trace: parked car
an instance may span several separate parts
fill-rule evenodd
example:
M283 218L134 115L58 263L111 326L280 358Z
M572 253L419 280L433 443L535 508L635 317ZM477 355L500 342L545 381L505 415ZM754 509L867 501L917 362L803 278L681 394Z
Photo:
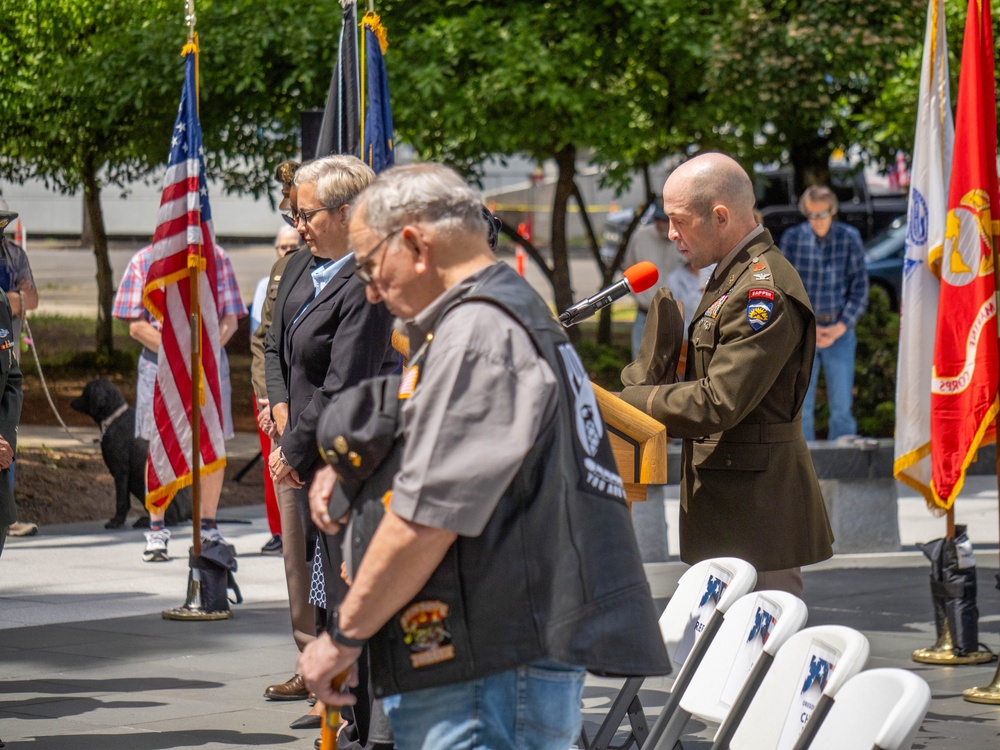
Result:
M876 195L872 192L860 171L843 166L830 166L831 187L837 196L839 203L837 219L853 226L859 230L864 240L868 240L890 225L894 219L907 211L907 198L905 194ZM757 172L754 177L757 205L762 216L764 226L769 230L775 243L779 242L781 234L787 229L801 223L805 220L798 208L798 195L793 192L792 172L788 167L776 170Z
M907 225L906 216L899 216L891 222L889 226L865 243L866 266L868 273L871 290L879 290L887 296L891 310L897 313L900 309L902 286L902 272L904 259Z

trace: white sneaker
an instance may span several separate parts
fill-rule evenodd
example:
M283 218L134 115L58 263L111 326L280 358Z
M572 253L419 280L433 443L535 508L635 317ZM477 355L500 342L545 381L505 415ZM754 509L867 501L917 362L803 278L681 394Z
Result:
M157 562L168 561L167 546L170 536L170 530L165 528L161 530L146 532L145 537L147 542L146 547L143 553L143 560L146 562Z
M210 541L225 543L225 540L217 528L206 529L202 528L201 531L201 539L203 542Z

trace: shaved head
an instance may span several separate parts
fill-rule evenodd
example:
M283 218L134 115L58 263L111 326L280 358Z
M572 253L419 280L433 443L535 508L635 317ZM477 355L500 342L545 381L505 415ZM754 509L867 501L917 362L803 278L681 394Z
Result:
M721 153L705 153L685 162L672 172L664 186L664 208L671 221L670 237L678 243L678 248L695 268L703 268L720 260L758 225L753 213L755 198L752 181L740 165L735 160Z
M715 205L723 205L729 208L735 220L742 218L752 221L755 198L752 181L740 165L727 155L719 153L707 153L695 157L679 166L671 175L668 184L673 181L686 192L691 209L707 217Z

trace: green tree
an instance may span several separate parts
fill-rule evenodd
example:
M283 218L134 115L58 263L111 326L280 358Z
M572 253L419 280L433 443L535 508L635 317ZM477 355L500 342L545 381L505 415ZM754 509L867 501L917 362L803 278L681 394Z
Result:
M504 3L453 0L431 3L385 1L379 6L390 35L390 47L386 57L391 79L394 117L398 134L416 148L421 158L447 162L475 179L483 161L497 155L522 154L539 163L552 158L558 169L551 215L550 260L533 244L517 237L553 287L557 308L564 309L574 302L567 252L566 220L571 200L577 203L585 226L588 245L606 281L610 282L615 266L601 262L598 239L579 191L578 163L601 164L606 185L626 187L634 172L687 144L686 112L701 103L699 66L694 61L703 50L697 41L707 35L698 12L675 0L604 0L597 2L514 0ZM504 231L516 237L511 226Z
M183 62L179 54L186 37L182 3L171 0L1 0L0 43L0 121L4 126L0 150L0 176L18 182L34 176L68 194L82 189L93 238L98 287L97 351L107 357L113 350L110 310L115 292L99 195L102 184L122 186L143 178L159 179L168 148L183 77ZM201 112L208 174L222 179L226 189L260 194L268 190L272 165L296 152L298 119L301 108L321 104L328 84L341 9L333 3L299 6L274 0L204 1L198 4L198 28L201 38ZM151 235L156 216L149 216Z
M712 128L697 135L703 145L726 148L748 163L776 160L789 161L796 171L796 191L808 184L829 181L828 162L835 149L847 150L857 143L878 150L878 140L886 131L875 127L871 115L887 83L895 77L901 56L922 42L927 0L826 0L820 3L797 0L729 0L717 6L718 19L709 65L709 103L716 113ZM889 118L899 117L902 113L888 113Z

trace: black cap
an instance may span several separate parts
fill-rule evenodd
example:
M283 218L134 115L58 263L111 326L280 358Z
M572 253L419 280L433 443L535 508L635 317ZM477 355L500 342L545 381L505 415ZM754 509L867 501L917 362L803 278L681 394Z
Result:
M370 379L339 394L335 402L323 412L317 426L317 438L322 458L334 468L338 475L329 510L331 518L336 519L344 515L365 484L379 469L392 450L396 437L399 403L398 395L400 375L390 375ZM389 473L389 487L395 471Z

